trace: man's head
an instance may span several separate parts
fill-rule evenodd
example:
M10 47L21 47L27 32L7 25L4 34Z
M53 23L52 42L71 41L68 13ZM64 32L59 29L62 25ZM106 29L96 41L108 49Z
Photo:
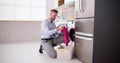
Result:
M50 12L50 16L49 17L51 21L54 21L55 20L58 13L58 11L54 9L51 9Z

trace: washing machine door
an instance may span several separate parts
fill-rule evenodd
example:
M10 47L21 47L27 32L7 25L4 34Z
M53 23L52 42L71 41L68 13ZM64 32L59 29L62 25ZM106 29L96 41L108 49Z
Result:
M69 32L70 37L71 41L74 41L75 39L74 33L75 35L75 29L73 28L71 28Z

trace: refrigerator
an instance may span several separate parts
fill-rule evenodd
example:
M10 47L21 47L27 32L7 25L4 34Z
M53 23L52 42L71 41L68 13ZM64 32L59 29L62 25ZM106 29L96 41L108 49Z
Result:
M94 8L95 4L95 0L75 0L75 57L81 61L81 62L86 63L92 63L93 49L93 43L94 41L93 42L94 37L93 32L94 34L94 10L95 6Z

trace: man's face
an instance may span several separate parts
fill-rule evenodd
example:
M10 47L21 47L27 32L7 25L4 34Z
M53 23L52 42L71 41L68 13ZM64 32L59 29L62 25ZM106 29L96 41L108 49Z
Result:
M56 12L50 12L50 18L53 22L56 18L57 14Z

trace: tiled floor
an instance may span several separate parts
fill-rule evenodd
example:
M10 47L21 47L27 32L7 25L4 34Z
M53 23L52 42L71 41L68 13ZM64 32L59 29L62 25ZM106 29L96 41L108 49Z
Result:
M56 59L55 59L48 57L46 53L42 54L40 54L38 53L39 45L41 43L37 42L29 42L31 43L27 42L24 42L20 43L8 43L2 44L4 43L0 44L0 63L82 63L76 59L74 59L70 61L63 61Z

